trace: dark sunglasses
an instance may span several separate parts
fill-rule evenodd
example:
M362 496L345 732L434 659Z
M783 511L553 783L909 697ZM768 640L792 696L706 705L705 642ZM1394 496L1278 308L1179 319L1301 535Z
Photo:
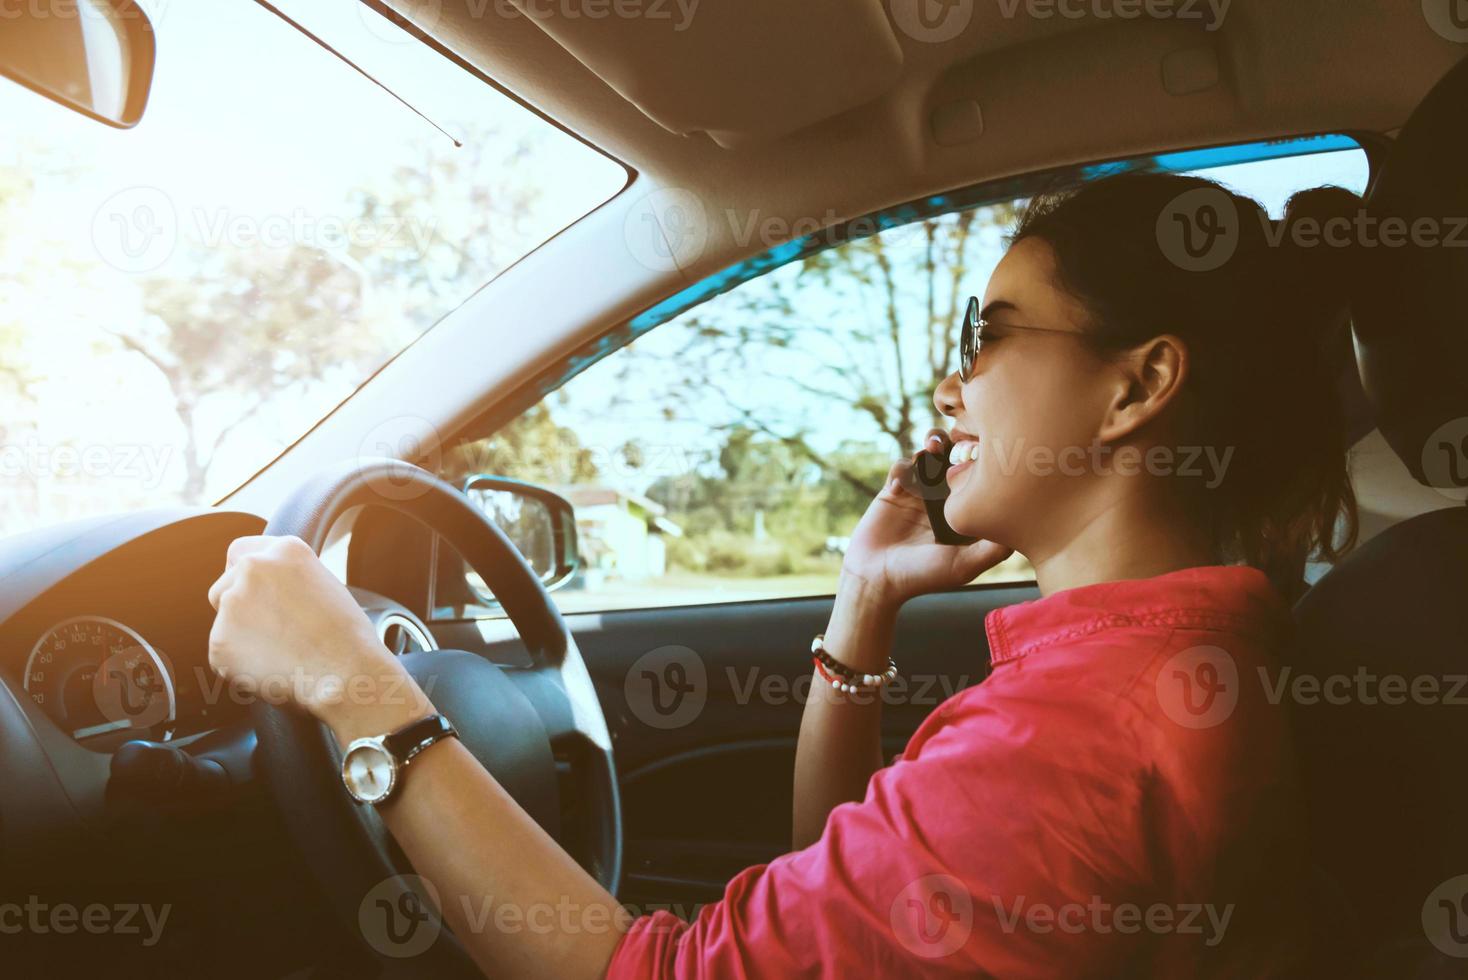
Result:
M1075 331L1050 328L1011 325L992 325L981 317L981 309L978 297L970 297L962 323L959 350L960 359L958 373L961 382L965 384L972 379L975 364L983 345L985 332L992 326L1004 331L1024 331L1040 333L1065 334L1084 340L1087 336Z

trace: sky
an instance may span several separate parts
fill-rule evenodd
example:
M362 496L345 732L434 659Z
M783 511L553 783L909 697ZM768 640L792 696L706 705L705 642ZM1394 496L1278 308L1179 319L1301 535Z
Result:
M163 378L137 355L120 351L104 331L138 308L137 282L151 274L197 278L188 250L174 247L181 238L228 243L225 228L274 230L285 244L317 244L352 213L344 198L351 187L384 184L400 159L456 152L452 140L397 99L251 0L147 0L158 34L158 62L148 111L133 131L112 130L0 78L0 167L19 170L34 182L34 195L0 234L0 254L9 249L5 268L29 271L0 275L0 320L21 324L27 368L39 378L28 430L12 412L5 438L24 445L0 445L0 480L13 491L0 500L0 533L81 513L171 502L183 476L179 450L183 433ZM453 133L498 131L508 145L523 138L535 147L532 157L509 178L539 191L518 245L520 255L613 195L625 182L626 171L408 36L356 0L280 0L280 7L394 87L433 120ZM277 400L229 439L221 463L210 473L210 501L234 488L347 395L361 378L339 377ZM157 472L127 472L116 462L99 481L72 481L36 453L73 444L105 453L139 452L158 460ZM436 320L500 270L482 267L439 309L413 312ZM207 425L220 427L231 421L231 406L217 403ZM380 353L383 361L412 338L405 326ZM62 269L67 263L86 270L81 287ZM369 228L363 233L388 236L393 229Z

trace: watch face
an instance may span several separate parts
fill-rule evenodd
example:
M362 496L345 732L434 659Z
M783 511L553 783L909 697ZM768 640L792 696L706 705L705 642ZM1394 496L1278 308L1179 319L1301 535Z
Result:
M375 740L361 740L351 744L344 755L342 767L343 779L348 790L354 798L363 803L377 803L386 798L392 790L396 777L396 767L390 754Z

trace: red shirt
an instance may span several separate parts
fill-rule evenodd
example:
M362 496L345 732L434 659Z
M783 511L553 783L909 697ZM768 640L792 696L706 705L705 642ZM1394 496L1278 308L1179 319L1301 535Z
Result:
M1287 636L1288 612L1262 572L1243 567L1208 567L1075 589L992 612L986 621L993 672L983 683L949 698L922 723L898 761L873 775L863 801L836 806L818 843L736 875L721 901L704 907L690 925L662 911L637 919L612 956L608 978L892 977L1271 976L1291 972L1292 949L1302 945L1301 805L1283 704L1278 697L1277 655Z

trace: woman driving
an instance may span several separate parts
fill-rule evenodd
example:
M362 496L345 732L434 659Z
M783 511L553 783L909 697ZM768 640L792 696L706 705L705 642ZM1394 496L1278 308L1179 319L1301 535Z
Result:
M1306 560L1330 560L1354 541L1356 520L1335 386L1344 309L1332 250L1296 244L1290 225L1355 208L1355 196L1335 188L1297 194L1281 227L1257 203L1197 177L1130 173L1034 200L981 298L968 304L957 368L934 392L934 405L953 425L929 434L922 449L949 458L945 521L974 544L936 544L913 460L898 461L850 540L829 626L812 644L814 679L798 737L791 853L742 873L690 923L663 912L634 918L543 831L455 738L439 739L418 756L382 817L420 875L434 884L444 916L486 975L549 978L880 976L1275 976L1299 973L1308 954L1300 792L1285 706L1266 683L1289 650L1289 604L1303 589ZM348 591L297 538L237 539L209 599L216 609L209 660L230 681L314 713L343 745L419 723L437 712L379 640ZM1032 561L1042 599L997 610L972 626L975 657L987 636L990 676L938 706L889 765L880 751L880 689L896 675L892 644L898 609L913 596L962 587L1015 550ZM1158 225L1183 195L1198 195L1238 214L1228 259L1202 272L1162 248ZM486 896L522 908L572 909L537 928L502 929L468 913ZM338 682L304 689L267 682L300 670Z

